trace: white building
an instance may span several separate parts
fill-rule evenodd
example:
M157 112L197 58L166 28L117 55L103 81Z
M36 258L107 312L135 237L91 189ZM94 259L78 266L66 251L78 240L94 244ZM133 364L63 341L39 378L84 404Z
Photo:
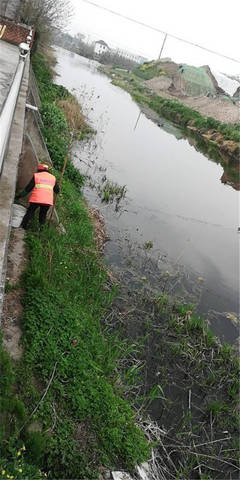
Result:
M101 55L108 52L110 49L108 45L102 40L100 40L95 42L94 51L95 54L100 56Z

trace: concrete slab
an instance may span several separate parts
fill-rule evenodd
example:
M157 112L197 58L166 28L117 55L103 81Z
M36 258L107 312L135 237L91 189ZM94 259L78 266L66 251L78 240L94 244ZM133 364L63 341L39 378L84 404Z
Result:
M0 112L1 112L5 99L7 96L18 62L19 58L19 54L18 47L16 46L0 40Z

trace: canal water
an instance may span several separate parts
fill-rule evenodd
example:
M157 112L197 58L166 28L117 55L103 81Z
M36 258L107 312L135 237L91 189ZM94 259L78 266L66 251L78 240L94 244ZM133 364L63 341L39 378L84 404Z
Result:
M77 97L89 122L96 132L91 140L75 145L73 152L74 165L89 177L84 193L90 205L98 207L103 214L109 239L105 247L106 260L114 274L129 286L145 289L149 286L157 291L172 295L188 303L194 303L198 312L203 316L218 336L223 340L234 343L239 335L237 323L239 279L238 244L240 235L238 231L238 192L220 181L223 171L222 167L195 149L180 130L165 120L160 121L161 128L139 111L139 107L126 92L111 84L110 79L98 71L98 63L69 52L60 48L56 48L58 64L56 82L65 86ZM101 190L108 180L126 188L126 195L121 201L108 204L102 202Z

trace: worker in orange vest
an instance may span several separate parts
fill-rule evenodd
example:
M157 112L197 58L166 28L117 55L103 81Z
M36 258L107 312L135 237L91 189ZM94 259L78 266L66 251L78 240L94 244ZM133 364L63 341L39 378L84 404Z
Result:
M39 215L39 223L41 227L45 222L47 214L49 207L53 205L53 192L57 194L59 193L59 185L57 184L55 176L48 172L49 166L45 164L39 164L36 172L24 190L15 197L16 200L23 197L32 191L29 201L29 206L20 226L26 230L30 221L34 216L35 212L38 207L40 208Z

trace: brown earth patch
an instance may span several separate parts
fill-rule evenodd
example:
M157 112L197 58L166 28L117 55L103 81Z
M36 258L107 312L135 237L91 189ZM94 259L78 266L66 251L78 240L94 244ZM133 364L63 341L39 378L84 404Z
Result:
M213 98L205 96L197 96L195 97L186 95L179 85L176 84L174 89L170 86L168 84L162 77L154 77L153 79L143 82L144 85L150 88L155 93L163 98L177 100L184 105L197 111L205 117L211 117L224 123L238 123L240 119L240 113L239 102L234 104L229 100L219 97Z
M105 228L104 218L96 207L95 207L88 209L89 211L89 215L93 225L94 229L94 236L97 244L97 248L100 253L103 253L104 246L106 242L106 241L110 240L106 233ZM108 278L109 282L112 284L117 283L117 280L110 270L111 269L107 269L106 271Z
M203 97L184 97L179 99L183 104L197 111L204 116L213 118L224 123L238 123L240 119L240 112L239 105L233 104L230 100L226 100L221 98L209 98L205 96Z
M91 445L97 442L96 434L92 431L87 423L83 421L76 424L74 433L74 437L78 444L79 448L79 450L82 450Z
M9 243L7 264L6 287L6 291L4 297L2 319L3 345L11 357L15 360L19 360L23 354L23 350L20 341L22 332L21 329L21 320L23 309L21 302L21 298L24 290L19 286L20 277L26 266L27 256L24 241L24 237L25 231L22 229L12 229L11 238Z
M104 245L108 238L106 234L105 229L104 219L99 210L98 209L93 207L89 209L89 215L93 224L94 228L94 235L97 243L97 247L100 252L102 252L104 247Z

